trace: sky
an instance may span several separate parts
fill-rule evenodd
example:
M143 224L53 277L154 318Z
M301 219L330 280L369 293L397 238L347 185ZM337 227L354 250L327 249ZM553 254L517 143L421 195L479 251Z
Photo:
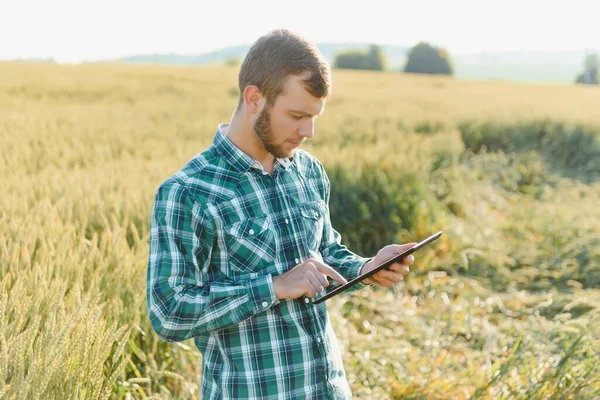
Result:
M317 43L358 42L411 46L422 40L449 50L451 54L466 54L484 50L491 51L579 50L600 51L600 32L593 26L600 24L595 0L546 1L532 0L505 0L499 1L477 0L372 0L364 1L310 0L296 1L248 0L240 1L220 0L196 1L112 0L95 1L85 0L1 0L0 5L0 60L31 58L51 58L60 63L108 60L139 54L172 53L195 55L225 47L251 43L261 35L274 28L288 28Z

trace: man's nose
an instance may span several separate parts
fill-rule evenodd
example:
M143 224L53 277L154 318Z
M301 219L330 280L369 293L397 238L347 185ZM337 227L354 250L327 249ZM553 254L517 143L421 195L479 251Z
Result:
M314 135L314 120L312 119L306 119L301 126L299 131L300 135L308 138L312 138Z

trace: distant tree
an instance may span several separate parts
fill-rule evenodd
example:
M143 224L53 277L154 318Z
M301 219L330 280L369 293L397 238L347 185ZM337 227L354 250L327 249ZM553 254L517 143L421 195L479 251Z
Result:
M578 76L576 80L576 83L584 84L599 85L598 74L599 70L598 55L596 54L590 54L585 57L584 63L584 69L583 73Z
M408 53L407 61L404 68L404 72L411 73L434 74L438 74L453 75L453 70L450 59L449 53L444 49L432 46L425 42L420 42L411 48Z
M385 70L387 62L385 53L381 46L375 45L371 45L368 51L356 50L351 50L337 54L334 63L335 67L343 69L377 70L380 71Z
M387 60L386 55L382 47L378 45L370 45L369 51L367 55L370 65L369 69L382 71L386 69Z
M368 69L367 60L365 56L365 52L358 50L348 50L350 51L343 52L336 55L334 63L335 67L343 69Z

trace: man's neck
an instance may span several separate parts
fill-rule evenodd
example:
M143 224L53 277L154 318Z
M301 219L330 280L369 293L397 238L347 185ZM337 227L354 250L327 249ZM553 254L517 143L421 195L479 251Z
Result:
M242 120L239 116L234 114L230 123L228 126L222 128L223 132L232 142L238 148L261 164L266 172L271 173L274 167L275 157L264 149L254 133L250 124Z

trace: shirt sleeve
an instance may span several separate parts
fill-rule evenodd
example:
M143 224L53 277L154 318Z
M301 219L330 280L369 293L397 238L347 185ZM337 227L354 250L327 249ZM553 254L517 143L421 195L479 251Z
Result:
M162 184L157 190L152 211L147 276L147 308L152 327L161 339L168 341L182 341L192 337L237 324L267 309L278 302L276 298L271 274L244 281L233 281L223 275L209 273L210 259L214 234L214 227L202 221L198 211L198 207L182 184L169 180Z
M324 199L326 206L326 214L324 219L324 223L322 239L320 250L321 255L325 263L333 268L337 271L348 281L354 279L360 275L363 266L372 259L363 257L349 250L346 246L341 244L341 235L332 225L330 215L329 201L330 199L330 182L326 172L321 164L321 171L324 188ZM350 292L358 290L370 285L361 282L345 291ZM327 291L334 289L338 284L328 286Z

